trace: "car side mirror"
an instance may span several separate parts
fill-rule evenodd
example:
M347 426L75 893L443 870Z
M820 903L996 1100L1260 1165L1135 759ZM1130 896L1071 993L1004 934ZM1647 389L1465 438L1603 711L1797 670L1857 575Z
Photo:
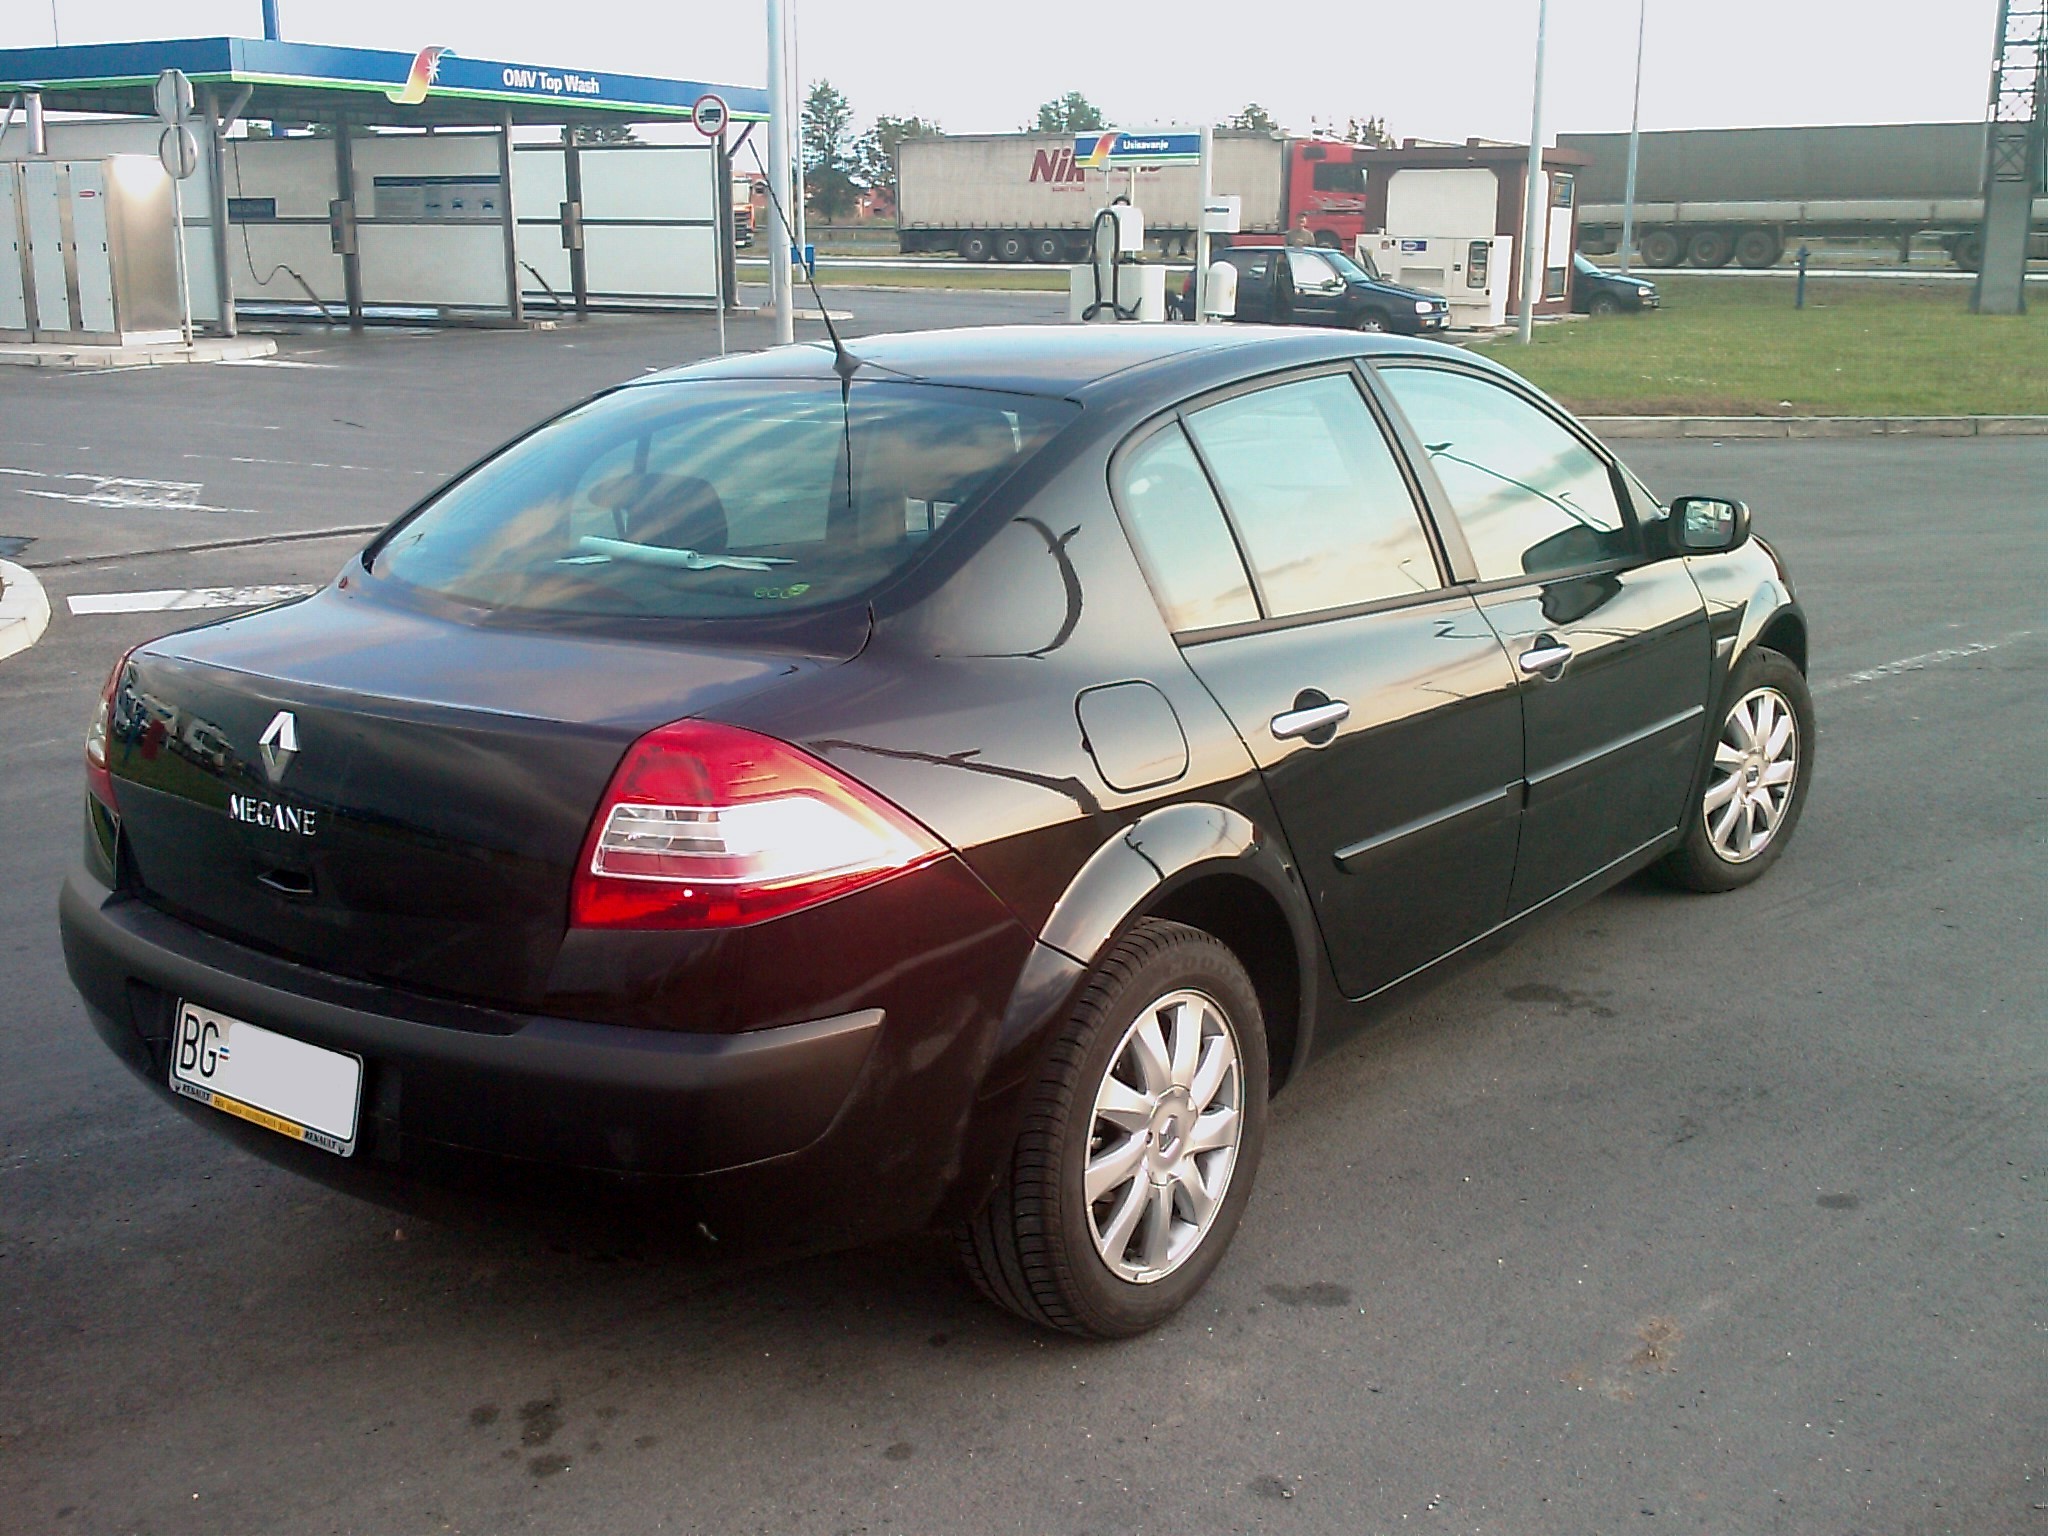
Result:
M1718 553L1736 549L1748 538L1750 530L1750 510L1744 502L1727 498L1688 495L1674 498L1670 504L1668 525L1674 550L1682 554Z

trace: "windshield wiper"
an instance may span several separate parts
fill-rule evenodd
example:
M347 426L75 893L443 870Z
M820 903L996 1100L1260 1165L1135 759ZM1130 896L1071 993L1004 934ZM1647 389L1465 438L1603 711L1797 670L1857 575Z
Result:
M666 568L694 571L706 571L723 569L759 572L794 563L794 559L778 557L748 557L723 554L703 554L693 550L642 544L587 534L579 539L579 547L592 553L621 560Z

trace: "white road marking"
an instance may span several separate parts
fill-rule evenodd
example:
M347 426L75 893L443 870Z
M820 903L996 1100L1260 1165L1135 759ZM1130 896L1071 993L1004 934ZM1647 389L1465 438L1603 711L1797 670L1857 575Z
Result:
M297 369L332 369L340 365L267 357L256 358L218 359L217 366L240 367L255 367Z
M1813 686L1812 693L1819 696L1939 665L1980 655L2002 648L2033 634L2029 629L2010 633L1994 641L1977 641L1898 659L1842 677L1824 681Z
M64 483L89 487L83 490L62 490L38 486L18 486L19 494L115 510L169 510L214 513L254 513L256 509L207 505L198 499L204 487L202 482L184 482L75 473L46 472L0 465L0 475Z
M184 460L209 460L246 465L334 470L422 476L440 476L445 472L423 469L411 469L392 466L368 466L336 462L310 461L294 461L252 456L230 455L208 455L188 452L181 455Z
M0 559L0 659L32 647L46 630L50 615L48 599L39 581L31 571L7 561Z
M259 606L309 595L321 590L317 584L274 584L219 588L181 589L74 595L66 599L72 615L110 614Z

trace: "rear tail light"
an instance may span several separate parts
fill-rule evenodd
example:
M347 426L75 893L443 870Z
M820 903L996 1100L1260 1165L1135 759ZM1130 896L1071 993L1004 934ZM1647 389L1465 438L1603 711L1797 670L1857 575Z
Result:
M930 832L871 790L786 743L731 726L687 720L656 729L636 742L616 770L588 834L572 888L571 924L583 928L701 928L745 925L778 917L881 881L939 856L945 848Z
M135 648L131 648L117 660L103 685L97 707L89 726L85 744L86 776L89 793L111 813L118 814L109 760L115 700L121 679Z

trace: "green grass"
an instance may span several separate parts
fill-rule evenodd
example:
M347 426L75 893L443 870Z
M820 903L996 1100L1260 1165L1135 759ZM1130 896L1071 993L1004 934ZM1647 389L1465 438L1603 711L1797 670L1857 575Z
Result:
M1540 327L1532 345L1524 349L1511 338L1480 343L1475 348L1520 373L1579 413L1597 415L1911 415L2048 414L2048 290L2032 289L2033 313L2023 317L1979 317L1968 313L1969 285L1819 279L1809 284L1806 309L1793 309L1794 282L1783 278L1710 280L1658 279L1665 308L1656 313L1572 320Z
M992 270L964 262L928 269L899 269L838 265L821 256L817 268L817 281L821 288L848 287L998 291L1067 292L1069 279L1066 265L1051 266L1042 271Z

